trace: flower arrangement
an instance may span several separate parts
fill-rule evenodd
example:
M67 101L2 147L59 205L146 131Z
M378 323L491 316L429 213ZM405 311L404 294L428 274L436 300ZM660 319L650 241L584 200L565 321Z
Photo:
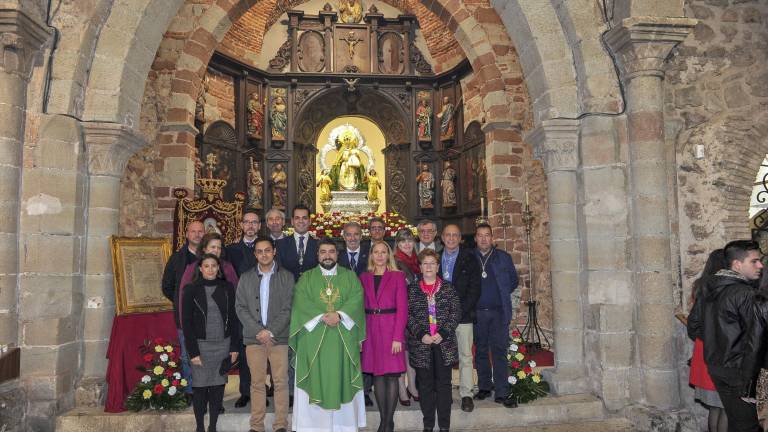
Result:
M188 407L184 391L188 381L182 378L180 371L180 363L178 347L171 344L162 338L156 338L152 341L147 340L139 349L142 355L143 364L137 366L137 369L145 373L125 402L125 408L138 412L143 409L180 410Z
M539 373L534 370L536 363L528 358L525 342L520 332L515 328L512 332L512 342L508 350L507 358L509 362L509 377L510 389L506 399L512 399L516 403L526 403L546 395L549 391L549 387L548 383L544 381Z
M370 236L369 223L370 219L374 217L379 217L385 222L385 238L392 238L400 229L409 228L416 236L416 228L410 224L397 212L370 212L366 214L361 214L337 212L329 213L316 213L310 215L310 226L309 230L310 234L316 237L326 237L341 238L343 225L350 221L357 221L362 227L362 233L364 237Z

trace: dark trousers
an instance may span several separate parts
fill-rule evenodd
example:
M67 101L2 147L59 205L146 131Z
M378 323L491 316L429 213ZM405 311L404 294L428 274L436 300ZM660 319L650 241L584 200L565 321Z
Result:
M482 309L478 308L476 322L474 326L474 342L476 346L475 360L478 379L478 389L487 391L494 390L496 398L507 396L508 388L508 370L506 356L509 338L509 322L505 320L503 309Z
M728 432L760 432L763 430L760 426L758 421L756 405L751 403L746 402L741 399L744 394L745 387L741 378L733 376L733 374L722 375L718 373L710 368L709 372L722 402L728 419Z
M193 388L193 410L196 422L196 432L205 432L204 423L204 417L207 410L209 414L209 427L208 431L215 431L217 426L217 422L223 401L224 391L224 385L218 385L220 386L196 387Z
M241 396L245 396L250 397L250 393L251 377L250 371L247 360L246 350L246 346L241 343L239 352L238 356L239 360L239 391Z
M420 396L420 405L423 417L423 424L425 429L430 429L434 428L435 422L435 411L437 411L437 418L439 429L450 429L450 420L452 399L451 386L451 373L452 367L444 365L443 357L440 349L438 345L433 345L431 349L431 354L432 368L416 368L416 373L418 388Z

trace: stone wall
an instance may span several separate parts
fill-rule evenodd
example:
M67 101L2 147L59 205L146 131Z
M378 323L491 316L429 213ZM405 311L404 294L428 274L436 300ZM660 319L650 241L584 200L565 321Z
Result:
M768 151L768 144L765 139L768 134L768 30L765 24L768 20L768 4L754 0L687 0L685 13L700 20L692 34L678 49L668 68L665 101L667 128L675 147L680 243L683 290L680 296L681 307L685 310L690 307L689 298L690 286L699 274L710 251L723 245L729 240L748 237L748 210L751 187L760 164ZM699 160L695 154L697 147L703 149L703 157Z
M204 110L205 116L203 132L213 123L217 121L224 121L234 128L235 126L235 97L234 80L231 76L209 69L206 74L205 79L207 91L204 96Z

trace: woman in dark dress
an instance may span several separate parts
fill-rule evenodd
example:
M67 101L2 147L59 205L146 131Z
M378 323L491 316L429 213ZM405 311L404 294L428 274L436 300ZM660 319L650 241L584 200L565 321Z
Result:
M182 300L183 304L182 325L186 346L192 367L193 404L197 432L204 432L204 417L207 405L210 414L208 432L215 432L218 418L222 404L227 375L220 373L226 358L233 364L238 357L239 327L235 310L235 290L232 284L222 278L219 258L212 254L204 254L199 261L193 282L185 287Z
M437 275L439 257L436 252L430 249L425 249L419 255L422 279L414 282L409 286L408 333L409 361L416 371L424 429L425 432L433 430L435 423L435 411L437 411L437 423L441 432L449 431L452 399L451 386L451 377L452 365L458 361L458 351L455 331L461 316L461 308L458 296L449 282L442 281Z

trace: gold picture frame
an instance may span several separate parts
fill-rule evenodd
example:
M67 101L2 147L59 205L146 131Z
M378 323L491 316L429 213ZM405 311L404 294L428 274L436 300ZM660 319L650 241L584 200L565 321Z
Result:
M111 236L110 240L112 257L116 307L116 315L168 311L173 309L173 305L162 293L162 279L164 268L171 254L171 244L168 238L140 238Z

